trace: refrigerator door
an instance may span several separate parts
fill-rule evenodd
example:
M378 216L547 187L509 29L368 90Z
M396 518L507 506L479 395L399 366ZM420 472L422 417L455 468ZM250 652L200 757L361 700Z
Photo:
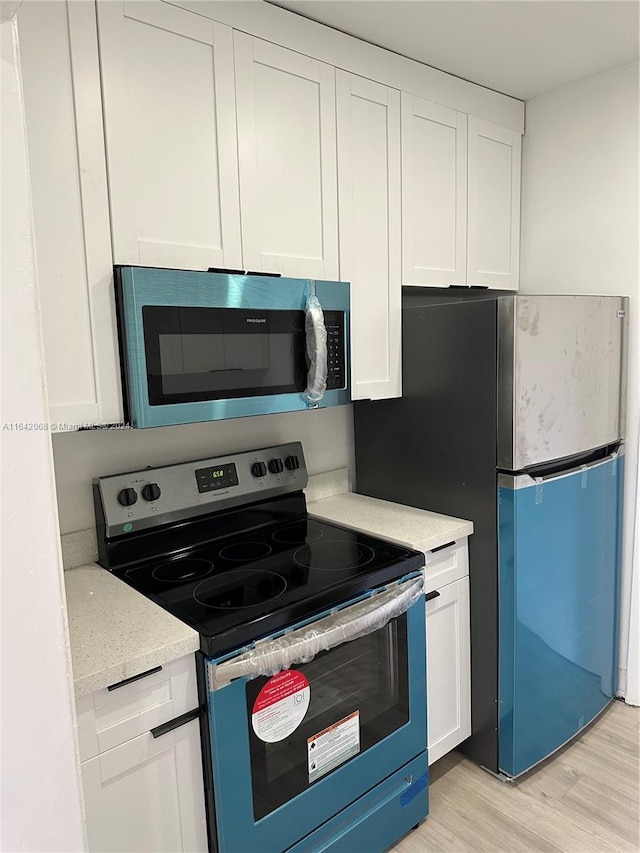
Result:
M500 621L499 626L499 765L502 772L515 778L562 746L592 720L614 696L616 685L617 596L620 555L620 529L623 458L618 452L605 460L549 477L534 479L526 475L500 475L498 483Z
M621 403L621 388L626 387L624 347L626 340L628 297L536 295L518 295L498 299L499 355L498 386L498 467L514 472L617 442L623 435L624 413Z

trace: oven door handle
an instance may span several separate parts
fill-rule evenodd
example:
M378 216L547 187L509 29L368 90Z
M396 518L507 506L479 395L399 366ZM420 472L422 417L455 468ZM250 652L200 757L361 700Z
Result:
M244 677L272 676L296 663L309 663L320 651L326 651L381 629L391 620L401 615L423 596L423 576L396 582L379 592L355 604L334 612L310 624L274 639L260 642L251 650L235 658L209 668L209 686L212 691L228 686L233 680Z

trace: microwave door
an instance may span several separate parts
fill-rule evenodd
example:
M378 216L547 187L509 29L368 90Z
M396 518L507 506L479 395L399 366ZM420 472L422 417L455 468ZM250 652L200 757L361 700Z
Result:
M265 335L251 335L199 334L165 334L159 338L160 374L164 394L170 396L185 394L211 393L220 396L235 396L238 388L259 384L263 386L269 366L268 340Z
M304 314L299 311L253 311L233 309L151 306L143 309L145 329L145 347L150 406L176 404L303 392L305 386L306 372L304 330Z

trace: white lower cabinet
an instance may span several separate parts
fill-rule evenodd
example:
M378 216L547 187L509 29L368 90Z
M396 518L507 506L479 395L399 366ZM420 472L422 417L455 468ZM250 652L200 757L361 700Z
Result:
M198 721L191 722L156 739L148 733L85 762L81 765L89 850L110 853L117 851L181 851L207 850L203 822L197 819L198 805L203 809L202 794L195 796L197 787L203 785L201 768L199 764L200 740Z
M471 735L469 591L467 546L466 539L434 554L427 554L426 583L428 749L430 765ZM461 576L435 589L433 580L434 574L441 574L442 567Z
M156 728L198 707L194 656L189 656L175 661L136 680L80 698L77 703L81 760L81 769L89 851L134 851L140 853L153 851L207 851L207 842L199 722L193 719L163 733Z

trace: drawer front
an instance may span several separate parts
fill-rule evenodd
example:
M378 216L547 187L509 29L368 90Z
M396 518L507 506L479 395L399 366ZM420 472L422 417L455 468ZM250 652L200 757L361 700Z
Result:
M149 671L136 680L122 682L96 692L90 696L80 698L77 703L77 711L81 762L102 753L141 735L153 728L191 710L197 706L197 690L195 672L195 657L190 655Z
M464 537L443 548L425 553L425 593L431 592L456 581L468 575L469 570L467 538Z

